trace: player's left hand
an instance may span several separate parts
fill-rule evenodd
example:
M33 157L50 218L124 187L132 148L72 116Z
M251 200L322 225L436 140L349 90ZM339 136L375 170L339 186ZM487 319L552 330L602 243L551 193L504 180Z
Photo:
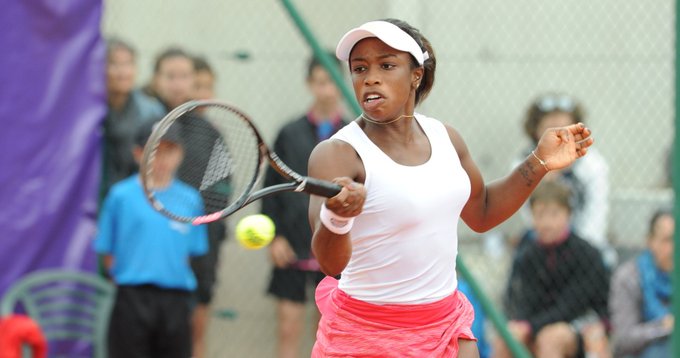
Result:
M577 159L587 154L587 150L594 142L591 131L582 123L578 123L570 126L549 129L542 135L535 151L536 155L546 163L547 169L552 170L556 170L564 168L570 165Z

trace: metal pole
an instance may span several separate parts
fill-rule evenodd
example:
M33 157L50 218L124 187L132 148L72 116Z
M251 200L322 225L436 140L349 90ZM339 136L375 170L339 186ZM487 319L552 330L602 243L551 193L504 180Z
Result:
M467 268L459 254L456 265L459 273L468 283L473 293L480 302L483 309L487 316L503 339L514 357L517 358L530 358L531 356L525 347L514 338L507 328L507 321L503 314L497 310L481 288L472 274Z
M322 47L317 40L290 0L281 0L291 18L309 45L312 49L314 54L329 73L341 92L347 103L356 116L360 115L362 111L355 98L353 91L349 89L343 80L340 72L335 62L330 57Z

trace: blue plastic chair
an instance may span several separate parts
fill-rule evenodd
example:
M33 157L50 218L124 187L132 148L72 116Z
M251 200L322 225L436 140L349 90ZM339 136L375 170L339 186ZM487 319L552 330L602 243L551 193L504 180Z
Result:
M115 289L113 284L94 274L76 271L58 270L41 270L26 275L9 289L0 303L0 315L8 315L13 313L17 310L18 306L22 307L26 314L39 324L47 340L49 345L59 342L86 342L92 345L93 358L105 358L107 354L106 343L106 335L110 315L113 304ZM53 356L52 349L49 357Z

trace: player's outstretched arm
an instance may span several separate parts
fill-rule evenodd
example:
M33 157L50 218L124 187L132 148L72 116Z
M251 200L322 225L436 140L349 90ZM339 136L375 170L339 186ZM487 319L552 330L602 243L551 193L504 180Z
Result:
M361 213L366 195L366 191L362 184L355 181L359 179L359 172L363 167L354 150L349 144L338 140L329 140L321 143L315 148L309 159L308 172L309 176L334 182L344 187L338 195L328 199L317 196L310 196L309 219L313 235L312 242L312 250L320 265L322 271L329 276L335 276L341 273L349 261L352 249L349 232L344 233L347 224L351 226L351 219ZM325 225L319 217L323 209L326 219L338 224L335 228L331 225ZM341 224L346 220L350 220L350 223Z
M469 176L471 184L471 192L470 197L461 215L465 223L472 229L478 232L484 232L500 224L516 212L526 200L545 174L550 171L564 168L570 165L577 159L585 155L593 140L591 133L583 124L579 123L571 126L548 129L540 139L536 149L517 167L507 176L486 185L478 168L474 162L465 143L462 138L454 129L447 127L452 142L457 151L463 167Z

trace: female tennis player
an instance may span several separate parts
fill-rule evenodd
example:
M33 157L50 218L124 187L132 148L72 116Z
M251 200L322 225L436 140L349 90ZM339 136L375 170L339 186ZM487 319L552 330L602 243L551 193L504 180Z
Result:
M459 132L437 120L414 112L415 107L425 99L434 84L436 60L431 44L418 30L403 21L390 19L366 23L346 33L337 45L336 56L348 62L355 94L363 110L361 116L315 148L309 160L309 176L337 182L344 187L339 194L329 199L313 196L308 210L314 235L312 247L324 273L328 275L317 288L317 303L322 315L312 356L395 357L477 357L478 353L470 327L474 316L471 305L457 289L455 262L457 251L457 222L461 217L469 227L480 232L491 229L515 213L548 171L565 167L586 153L593 140L588 129L581 124L546 130L532 153L505 178L486 185ZM339 282L332 277L341 274Z

